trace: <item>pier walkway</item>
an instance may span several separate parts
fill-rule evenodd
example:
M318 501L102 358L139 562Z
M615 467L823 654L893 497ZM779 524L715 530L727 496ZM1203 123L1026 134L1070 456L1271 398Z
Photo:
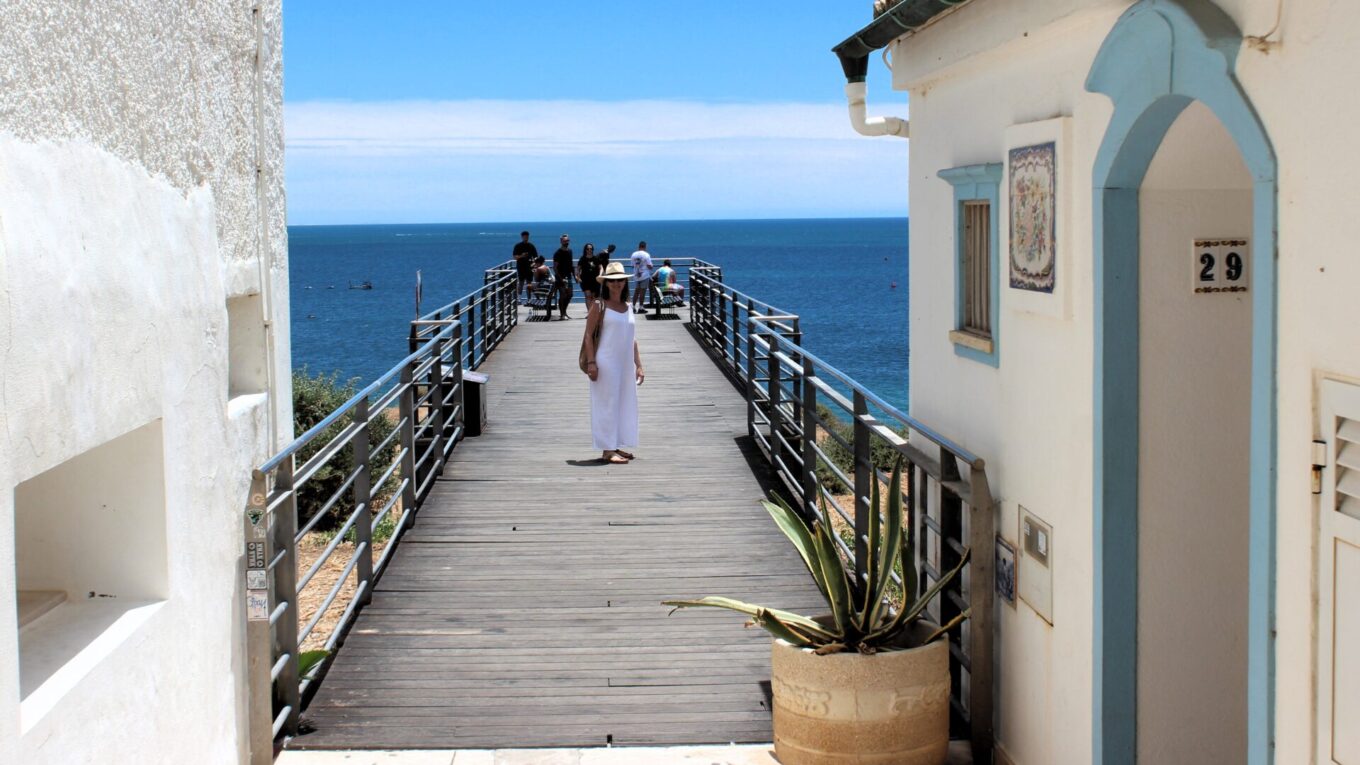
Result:
M815 614L821 600L796 553L758 504L773 480L748 434L746 402L682 321L635 317L647 380L640 390L641 444L631 465L605 465L590 444L587 379L576 368L584 308L573 305L575 321L520 322L479 369L489 374L487 431L460 444L449 459L303 715L312 732L288 740L289 749L404 748L476 748L770 742L769 638L762 629L743 629L739 614L693 610L670 616L660 600L718 594Z

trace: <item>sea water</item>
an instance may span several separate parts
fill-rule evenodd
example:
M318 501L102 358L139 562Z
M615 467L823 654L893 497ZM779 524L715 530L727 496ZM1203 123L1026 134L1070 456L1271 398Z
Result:
M907 399L908 327L908 220L895 219L837 219L383 225L289 227L292 359L295 367L370 382L405 355L409 322L415 315L416 271L422 272L424 310L443 305L479 287L486 267L508 260L521 230L529 229L540 254L550 260L561 233L569 234L577 258L586 243L618 245L614 258L625 260L643 239L657 264L664 258L700 258L721 266L726 284L800 317L806 348L905 411ZM575 304L571 312L579 320L585 307ZM372 290L349 288L370 281Z

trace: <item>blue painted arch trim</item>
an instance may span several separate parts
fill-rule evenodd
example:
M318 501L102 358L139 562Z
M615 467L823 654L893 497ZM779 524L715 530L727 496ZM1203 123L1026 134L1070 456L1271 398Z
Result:
M1130 765L1136 761L1138 528L1139 187L1167 131L1186 106L1198 100L1210 109L1233 137L1253 178L1253 250L1258 256L1252 304L1252 326L1248 660L1248 752L1250 765L1273 763L1275 578L1277 162L1266 132L1234 74L1242 37L1232 20L1209 0L1140 0L1122 15L1103 43L1085 83L1088 90L1109 95L1115 108L1094 164L1093 193L1095 299L1094 506L1093 761L1099 765Z
M994 367L999 367L1000 336L999 241L1000 186L1003 175L1003 165L999 163L988 163L949 168L938 172L938 176L952 185L954 192L955 242L955 329L961 329L964 325L966 279L964 271L965 225L963 206L964 201L987 200L990 206L989 258L991 337L992 348L991 353L955 343L955 354Z

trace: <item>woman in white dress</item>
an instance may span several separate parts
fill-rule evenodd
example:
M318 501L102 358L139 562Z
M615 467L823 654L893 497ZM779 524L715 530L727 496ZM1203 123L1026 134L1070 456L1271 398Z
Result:
M638 445L638 421L637 388L645 379L635 335L634 317L628 306L628 276L621 263L610 263L599 279L602 299L591 302L583 342L586 355L586 373L590 380L592 434L595 448L602 450L602 460L616 464L625 464L635 456L623 448Z

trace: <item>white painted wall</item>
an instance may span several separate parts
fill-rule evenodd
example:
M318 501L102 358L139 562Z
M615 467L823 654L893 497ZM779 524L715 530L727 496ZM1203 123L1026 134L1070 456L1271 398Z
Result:
M1091 762L1091 716L1092 280L1091 167L1112 110L1106 97L1084 92L1084 81L1100 43L1130 0L974 0L893 51L895 87L910 91L912 413L985 457L994 493L1001 499L1000 529L1014 541L1017 503L1025 505L1054 526L1054 626L1047 626L1026 607L1000 607L998 733L1003 749L1020 765ZM1316 508L1309 487L1309 444L1314 437L1317 382L1323 375L1360 379L1360 259L1354 254L1360 223L1349 188L1360 172L1351 129L1360 115L1359 4L1298 0L1288 3L1268 51L1242 47L1237 74L1266 127L1279 162L1279 238L1276 733L1276 763L1313 761ZM946 337L953 318L953 191L935 175L943 167L1004 160L1004 136L1009 126L1062 116L1071 117L1072 197L1063 199L1070 220L1067 283L1071 308L1066 320L1018 312L1010 289L1002 287L1001 364L997 370L956 357ZM1247 35L1263 35L1275 26L1276 0L1223 0L1220 4Z
M1198 270L1190 244L1198 237L1250 237L1252 219L1251 178L1229 134L1205 106L1193 103L1173 124L1151 164L1140 191L1140 330L1139 433L1138 751L1141 762L1245 763L1246 759L1251 309L1249 293L1195 294L1191 283Z
M957 356L947 336L954 318L954 243L953 189L936 174L947 167L1007 160L1007 130L1014 125L1071 115L1070 187L1090 176L1091 161L1110 111L1107 100L1084 93L1081 83L1105 31L1117 15L1118 11L1086 14L1051 29L1034 29L985 61L969 61L916 82L898 82L910 87L911 339L910 391L912 413L984 457L993 492L1002 504L997 530L1014 544L1019 542L1018 504L1052 525L1053 625L1048 624L1027 605L998 606L997 737L1004 750L1022 764L1087 765L1090 761L1092 538L1090 503L1092 353L1090 244L1079 233L1090 230L1090 196L1059 187L1065 201L1057 226L1075 235L1059 235L1060 278L1067 286L1071 319L1027 312L1007 284L1008 224L1003 216L999 228L1003 270L999 321L1000 365L994 368ZM922 35L926 51L896 51L895 62L938 61L955 41L973 33L973 21L939 47ZM968 5L953 20L967 21Z
M0 50L0 255L0 529L19 529L0 533L0 763L160 762L237 763L243 756L241 521L250 469L291 433L288 376L286 246L282 181L280 6L182 0L79 4L41 0L0 5ZM16 517L16 487L45 473L99 460L99 446L154 426L162 456L160 494L112 485L124 477L107 468L86 478L111 484L106 495L93 483L54 487L42 477L19 492L18 504L71 514L96 497L136 505L135 517L161 516L158 535L106 516L96 554L81 566L57 565L77 541L59 518ZM69 591L72 601L33 625L70 637L107 616L102 632L74 643L74 655L37 689L20 684L21 657L15 612L16 564L37 584L70 588L100 579L98 557L120 555L143 562L127 569L164 571L160 585L145 587L111 574L98 591L153 604L82 620L82 607L117 602ZM258 381L263 366L266 395L230 400L228 299L258 294L259 329L236 350L259 360L249 378ZM126 450L137 477L148 475L148 443Z

